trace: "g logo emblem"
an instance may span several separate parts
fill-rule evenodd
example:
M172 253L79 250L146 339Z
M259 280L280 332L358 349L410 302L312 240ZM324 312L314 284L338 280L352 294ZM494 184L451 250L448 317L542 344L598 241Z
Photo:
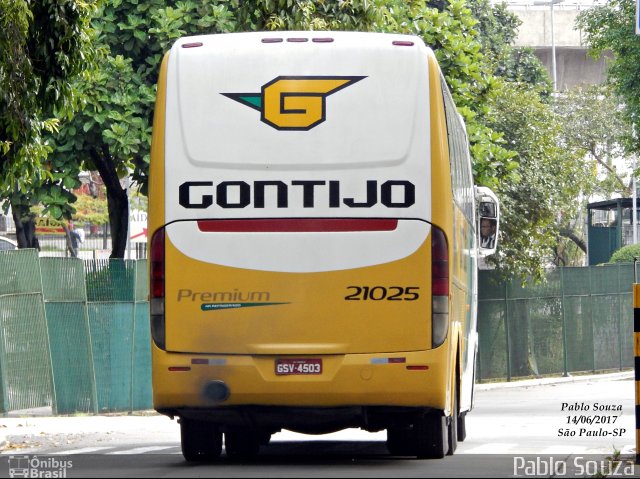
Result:
M365 78L364 76L337 77L297 76L280 76L262 86L260 94L245 93L223 93L223 95L261 112L261 121L279 130L309 130L326 120L326 97Z

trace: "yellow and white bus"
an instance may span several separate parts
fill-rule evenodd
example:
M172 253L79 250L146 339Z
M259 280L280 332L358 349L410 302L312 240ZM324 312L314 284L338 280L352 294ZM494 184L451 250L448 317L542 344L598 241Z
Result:
M317 435L351 427L386 432L391 454L438 458L453 452L465 435L465 415L472 407L476 342L477 258L496 249L479 245L479 226L481 213L498 229L498 200L487 188L474 188L466 132L432 51L416 36L344 32L261 32L189 37L178 40L164 58L159 77L150 169L151 303L153 394L155 410L180 420L183 456L190 461L212 460L221 454L223 436L228 457L251 457L281 429Z

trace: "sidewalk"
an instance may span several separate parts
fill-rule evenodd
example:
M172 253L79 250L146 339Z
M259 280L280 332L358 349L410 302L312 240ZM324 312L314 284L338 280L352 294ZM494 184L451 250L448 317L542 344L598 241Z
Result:
M34 442L39 442L37 438L53 437L57 440L65 441L65 436L83 434L102 433L134 437L151 434L157 437L165 437L169 440L175 440L179 442L180 432L177 422L151 411L137 412L131 414L85 415L81 413L73 416L51 416L51 408L40 408L28 410L11 412L9 416L0 418L0 454L10 452L19 454L22 446L12 445L11 440L12 436L31 436Z
M567 377L547 377L522 380L517 380L506 382L482 383L475 386L476 391L490 390L500 388L527 387L572 382L596 381L599 380L622 380L634 378L634 370L603 374L575 375L571 375Z
M134 435L138 434L164 436L179 443L179 427L177 422L151 411L142 411L131 413L100 415L88 415L80 413L72 416L52 416L52 411L50 407L41 408L10 412L4 417L0 417L0 452L12 451L10 440L10 436L32 436L63 435L85 433L108 433ZM634 377L634 371L616 372L617 373L533 379L518 381L477 384L476 391L484 391L503 388L528 387L569 382L628 380ZM19 449L15 449L15 453L19 453Z

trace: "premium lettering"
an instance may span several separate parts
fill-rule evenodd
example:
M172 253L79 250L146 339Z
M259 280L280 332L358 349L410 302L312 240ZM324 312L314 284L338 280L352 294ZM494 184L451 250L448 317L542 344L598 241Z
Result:
M234 302L245 301L264 302L270 300L270 292L262 291L241 291L237 289L230 291L218 291L214 292L202 291L194 291L190 289L179 289L177 295L177 301L189 301L194 302L198 301L209 302Z

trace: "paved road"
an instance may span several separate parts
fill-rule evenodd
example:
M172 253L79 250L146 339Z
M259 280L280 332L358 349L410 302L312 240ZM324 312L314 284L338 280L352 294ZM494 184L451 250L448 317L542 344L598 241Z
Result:
M66 477L95 476L122 477L194 477L208 475L219 477L334 477L338 476L375 477L443 477L447 476L510 477L516 472L522 476L526 475L528 465L534 465L528 470L545 475L543 467L551 467L550 474L570 476L571 467L582 476L594 476L600 460L616 451L632 455L635 446L634 385L631 373L566 380L551 380L480 386L477 391L475 408L468 418L468 439L460 444L455 456L439 461L422 461L388 456L384 432L374 434L353 430L322 436L306 436L285 431L274 436L271 444L262 449L258 460L249 465L230 462L224 457L215 465L188 466L182 459L179 444L179 428L175 421L154 414L126 416L26 417L11 417L0 419L0 434L4 431L6 442L0 456L0 475L8 473L8 457L45 458L51 462L42 464L44 468L73 461ZM570 466L567 472L551 470L559 465ZM632 470L620 468L621 476L634 475Z

